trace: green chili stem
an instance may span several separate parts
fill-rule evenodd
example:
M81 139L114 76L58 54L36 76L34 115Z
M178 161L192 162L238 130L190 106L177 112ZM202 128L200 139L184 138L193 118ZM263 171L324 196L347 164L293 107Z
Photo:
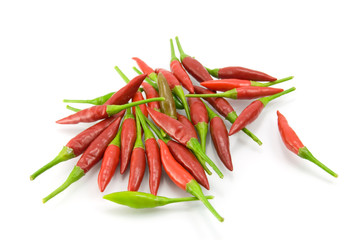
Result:
M205 153L206 151L206 141L208 130L208 123L206 122L200 122L196 124L195 127L198 133L200 140L201 147L203 152Z
M264 105L265 106L271 101L279 97L289 93L297 89L295 87L291 87L293 88L290 88L281 92L270 96L259 98L258 100L262 102Z
M121 130L121 126L118 130L117 134L116 135L112 141L111 141L109 145L114 145L120 147L120 140Z
M108 116L111 116L125 109L136 106L146 103L156 101L163 101L166 99L162 97L157 97L159 98L155 98L147 99L143 100L129 103L128 104L118 105L107 105L106 107L106 111L108 114Z
M171 62L174 61L178 61L180 60L176 57L175 52L173 41L174 40L170 39L171 54Z
M144 119L147 124L157 136L160 139L166 143L171 140L170 139L169 136L165 135L164 137L163 135L160 130L160 129L157 128L154 123L151 122L148 118L144 118Z
M207 110L208 114L210 120L214 118L215 117L221 117L216 113L206 104L202 101L204 104Z
M149 128L146 123L145 118L146 118L142 112L139 106L136 106L136 115L137 115L139 120L140 120L141 125L144 132L144 140L150 139L151 138L155 138L154 135Z
M86 103L96 105L101 105L105 103L115 92L111 92L111 93L106 94L102 96L93 99L87 100L74 100L64 99L63 102L70 103Z
M294 76L290 76L285 78L279 79L275 81L264 83L259 82L255 81L251 81L251 86L270 87L268 86L270 86L281 83L287 81L288 81L294 78Z
M190 55L185 54L180 43L178 36L175 37L176 42L180 55L181 62L182 61L184 61L182 60Z
M174 87L172 91L181 101L184 107L185 112L186 112L187 117L191 122L190 110L184 93L183 88L179 85L178 85Z
M113 67L115 68L115 69L121 77L126 83L129 83L130 81L130 79L120 70L118 66Z
M210 69L206 67L205 67L209 74L216 78L218 78L218 76L219 68L211 69Z
M186 97L200 97L204 98L211 97L224 97L228 98L237 99L237 91L236 89L232 89L225 92L216 93L212 94L187 94Z
M134 148L143 148L144 150L144 145L142 139L142 129L138 114L136 114L136 140L134 144Z
M75 108L68 105L66 107L67 109L72 111L77 112L81 111L81 109Z

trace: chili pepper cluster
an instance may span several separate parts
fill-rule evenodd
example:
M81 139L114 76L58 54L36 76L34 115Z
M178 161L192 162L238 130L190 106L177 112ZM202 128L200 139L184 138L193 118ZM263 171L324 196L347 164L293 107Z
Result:
M184 53L177 36L176 42L180 55L180 60L176 57L173 40L170 40L171 58L169 69L161 68L154 69L139 58L133 58L140 69L133 68L139 75L130 80L116 65L115 69L127 84L117 91L89 100L63 100L69 103L87 103L95 106L83 109L66 106L75 113L55 122L62 124L74 124L84 122L94 122L94 124L71 139L54 159L42 167L30 176L31 181L47 170L61 162L80 156L75 166L63 184L43 199L44 203L52 198L80 179L101 160L101 165L98 177L98 187L103 193L120 164L120 174L125 174L129 168L129 177L127 191L117 192L105 195L105 199L134 208L150 208L177 202L200 200L220 222L224 220L208 201L214 196L204 196L202 188L210 190L207 176L214 172L221 178L225 177L215 162L206 155L206 140L209 132L220 161L229 171L233 170L229 136L242 131L258 144L262 144L261 140L245 127L255 121L270 101L294 91L294 87L287 89L269 87L290 80L294 77L278 79L262 72L242 67L228 67L212 69L207 68L196 59ZM279 132L286 147L297 155L314 163L336 178L335 173L315 158L299 139L282 114L277 110ZM175 185L195 196L186 198L170 198L157 196L163 169ZM253 101L238 115L226 98L248 100ZM138 192L148 165L150 193ZM229 131L223 121L228 120L232 125ZM179 114L179 109L184 110L185 115Z

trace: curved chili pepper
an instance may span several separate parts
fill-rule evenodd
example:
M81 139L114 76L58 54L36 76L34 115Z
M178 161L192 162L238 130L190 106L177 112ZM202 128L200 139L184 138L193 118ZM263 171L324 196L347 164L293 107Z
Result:
M230 147L229 138L227 129L222 119L213 111L205 104L204 104L206 108L209 115L210 121L210 129L212 141L219 157L225 166L231 171L233 171L232 156L231 158Z
M267 96L269 96L283 91L284 90L279 88L263 87L250 86L246 87L243 87L237 88L220 93L204 94L189 94L185 96L188 97L192 97L190 98L199 97L205 98L210 97L222 97L236 99L252 99Z
M160 151L162 164L167 174L174 183L180 188L188 192L196 197L201 201L220 222L224 222L224 218L219 215L213 207L208 201L205 197L199 185L193 177L175 160L166 144L162 140L158 140L159 145L160 147Z
M223 98L219 97L210 97L203 99L205 100L219 113L224 117L230 122L233 123L237 119L237 115L235 111L228 101ZM250 131L246 128L244 128L241 130L253 140L260 145L262 145L262 143L257 136L256 136ZM214 92L199 86L194 86L195 92L198 94L210 94Z
M180 53L180 57L182 64L189 74L195 78L198 82L210 81L214 80L213 79L204 66L197 60L184 53L178 37L175 37L178 49Z
M167 70L163 69L157 69L155 70L157 74L161 73L165 78L172 92L173 93L180 99L184 107L184 109L189 120L190 120L190 112L189 107L187 103L183 89L178 80L173 74L173 73Z
M211 69L207 69L208 72L213 76L217 78L232 78L249 80L258 81L274 81L278 79L265 73L258 71L242 67L237 66L235 67L228 67Z
M155 88L150 85L149 83L145 82L143 82L142 85L145 92L146 96L147 99L159 97L159 95ZM159 102L150 102L152 103L148 103L148 107L149 107L157 111L160 111L160 107Z
M101 192L103 192L113 176L118 165L120 160L120 138L121 128L119 128L118 132L114 138L107 147L104 153L104 155L102 161L100 170L98 176L98 186Z
M221 79L199 83L203 86L209 89L216 91L226 91L231 90L235 88L246 87L252 86L261 87L267 87L280 83L293 79L293 76L292 76L270 82L264 83L262 83L250 80L232 79Z
M162 112L171 117L176 119L177 117L177 113L174 101L172 95L171 90L163 74L161 73L159 74L158 75L158 79L159 95L160 97L164 97L165 99L164 101L160 103L161 111Z
M125 117L124 115L124 120L122 124L121 139L121 151L120 170L120 174L123 174L126 170L130 160L132 152L136 139L136 125L134 116L131 112L130 108L128 109L127 110Z
M150 130L147 125L145 120L145 116L142 113L138 107L136 107L136 113L140 121L144 134L145 150L147 158L149 171L149 185L150 191L153 195L157 195L157 192L159 187L161 176L162 170L160 157L159 148L156 140L153 133Z
M261 98L254 101L249 105L240 113L238 117L232 125L229 131L229 135L233 135L234 134L245 127L249 124L253 122L260 114L266 105L272 100L286 94L295 90L296 88L292 87L292 88L286 90L282 92L275 94L274 95Z
M111 92L107 94L99 97L93 98L95 99L83 100L76 100L64 99L63 102L70 103L86 103L96 105L101 105L105 103L115 92Z
M190 108L191 115L191 119L193 123L193 124L197 130L202 148L203 152L207 151L206 150L206 141L208 130L208 125L209 119L208 115L207 110L204 103L200 100L201 99L189 97L188 100Z
M197 139L193 137L193 136L187 129L184 125L175 119L172 118L167 115L148 108L148 112L151 117L155 123L161 128L171 137L194 152L197 156L197 158L202 160L201 165L203 161L207 162L214 170L220 178L223 178L223 174L209 157L203 152L199 143Z
M118 118L111 123L88 147L83 154L63 184L43 199L43 204L58 194L63 191L73 183L77 181L87 173L94 165L100 161L109 143L110 143L117 133L121 119L119 116Z
M171 52L171 59L170 68L175 77L177 78L184 88L186 88L190 93L194 93L194 90L193 85L190 78L185 70L179 60L175 55L174 47L172 38L171 40L170 38Z
M310 161L311 162L315 164L334 177L338 177L338 175L327 167L313 156L311 153L304 145L300 140L297 135L294 131L289 125L287 119L278 111L277 110L278 122L278 126L281 137L284 143L288 149L300 157Z
M137 131L136 129L137 135L136 140L134 146L131 157L130 164L129 180L128 185L128 191L136 191L138 190L140 186L145 173L146 163L144 145L142 141L142 129L140 123L140 121L138 115L136 115L136 125Z
M147 74L149 78L156 82L157 82L157 76L154 70L150 67L142 60L136 57L131 58L136 61L137 65L138 65L142 72Z
M128 191L124 191L122 192L116 192L103 196L104 199L123 205L136 209L151 208L162 206L169 204L181 202L193 201L200 200L195 197L173 198L169 198L160 196L156 196L152 194L140 192ZM204 196L208 199L213 199L213 196Z
M153 98L121 105L105 105L95 106L88 108L82 110L57 121L56 122L56 123L63 124L74 124L82 122L92 122L109 117L127 108L135 106L154 101L164 101L164 100L163 96L159 98Z

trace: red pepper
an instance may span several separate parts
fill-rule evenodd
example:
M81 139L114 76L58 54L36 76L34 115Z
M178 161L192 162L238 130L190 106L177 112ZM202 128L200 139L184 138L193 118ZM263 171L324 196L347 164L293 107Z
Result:
M159 95L157 91L149 83L143 82L142 85L144 90L146 94L146 97L147 99L159 97ZM150 102L152 103L148 103L148 107L149 107L157 111L160 111L160 107L159 102Z
M237 67L228 67L212 69L207 69L209 73L213 76L217 78L232 78L249 80L258 81L274 81L278 79L262 72L254 70L236 66Z
M294 131L289 125L287 119L278 111L277 110L278 122L278 126L280 134L284 143L288 149L300 157L303 158L312 162L324 170L331 175L335 177L338 177L338 175L323 164L314 157L311 153L304 145L300 140L297 135Z
M184 116L178 113L177 114L177 120L183 124L187 129L192 136L192 137L197 138L198 138L196 130L194 126L190 120Z
M121 129L120 127L117 134L105 150L100 170L98 176L98 186L101 192L103 192L113 176L117 167L119 163L120 157L120 137Z
M170 38L171 50L171 59L170 68L175 77L177 78L184 88L186 88L190 93L194 93L194 90L192 82L190 78L185 70L179 60L175 55L174 47L172 38L171 40Z
M127 109L127 112L125 116L124 115L124 120L122 124L121 139L121 152L120 169L120 173L123 174L126 170L129 163L136 138L136 124L134 116L131 112L130 109Z
M271 96L265 97L259 99L254 101L243 110L231 127L229 132L229 136L234 134L245 127L256 119L260 114L266 105L272 100L295 90L294 86L293 88L288 89L280 93L275 94Z
M233 123L237 119L237 115L235 111L228 101L223 98L219 97L207 97L209 98L205 98L205 99L213 108L230 122ZM195 92L198 94L210 94L214 92L199 86L194 86ZM245 133L261 146L262 142L251 132L248 129L244 128L241 130Z
M208 124L209 120L207 110L204 103L199 98L195 98L189 97L188 100L190 108L191 118L193 124L197 130L202 148L203 152L207 151L206 150L206 141L208 130Z
M137 64L143 73L147 74L149 78L156 82L157 80L157 76L154 70L150 67L142 60L136 57L131 58L136 61Z
M291 76L286 78L280 79L276 81L264 83L262 83L250 80L232 79L223 79L211 81L203 82L202 81L201 85L209 89L216 91L226 91L231 90L235 88L245 87L254 86L263 87L267 87L283 82L293 79L293 76Z
M202 82L209 81L213 80L213 79L204 66L197 60L184 53L184 52L179 41L178 37L175 37L178 49L180 53L180 57L182 64L189 74L195 78L198 82Z
M231 171L233 171L233 167L231 155L230 150L230 146L228 132L226 127L222 119L213 111L205 104L205 106L209 115L210 121L210 129L212 141L219 157L225 166Z
M110 143L117 133L121 119L119 116L114 122L110 125L91 143L78 161L76 165L64 183L50 194L43 199L43 204L58 194L63 191L73 183L77 181L87 173L94 165L100 161L109 143Z
M211 212L219 221L223 222L224 218L219 215L213 207L208 201L205 197L199 185L190 173L189 173L175 160L170 151L168 147L162 140L158 140L159 145L160 147L160 151L162 164L167 174L174 183L180 188L188 192L198 198Z

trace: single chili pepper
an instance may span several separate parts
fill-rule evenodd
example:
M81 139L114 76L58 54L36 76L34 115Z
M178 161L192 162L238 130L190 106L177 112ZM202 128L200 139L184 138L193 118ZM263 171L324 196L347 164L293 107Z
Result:
M140 121L142 128L144 132L144 136L145 150L147 158L149 173L149 185L150 191L153 195L157 195L157 192L159 187L161 176L162 170L160 157L159 148L156 140L153 133L151 131L147 125L145 119L146 118L137 106L136 109L136 113Z
M109 143L110 143L117 133L121 119L119 116L118 118L111 123L96 139L94 139L85 151L63 184L47 196L48 197L43 198L43 204L58 194L63 191L73 183L77 181L87 173L94 165L100 161Z
M63 124L74 124L82 122L94 122L94 121L109 117L127 108L154 101L164 101L164 97L160 97L158 98L146 99L141 101L133 102L127 104L119 105L104 105L94 106L82 110L57 121L56 122L56 123Z
M246 87L243 87L237 88L220 93L204 94L187 94L186 97L194 98L195 97L200 97L204 98L211 97L222 97L236 99L252 99L267 96L269 96L283 91L283 89L277 88L265 87L261 87L250 86Z
M149 208L153 208L169 204L181 202L193 201L200 200L195 197L173 198L169 198L161 196L156 196L152 194L142 192L128 191L124 191L122 192L116 192L105 195L103 198L110 201L133 208L138 209ZM208 199L213 199L213 196L204 196Z
M86 103L96 105L101 105L105 103L115 92L111 92L107 94L99 97L93 98L95 99L85 100L74 100L64 99L63 102L70 103Z
M115 120L119 117L122 118L125 112L123 111L94 125L84 130L74 137L66 144L55 158L35 172L30 176L30 180L33 180L42 173L61 162L63 162L76 157L80 155L84 152L94 139L95 139Z
M246 87L252 86L259 87L267 87L293 79L293 75L285 78L270 82L263 83L250 80L230 79L222 79L211 81L210 81L199 83L203 86L211 90L218 91L226 91L231 90L235 88Z
M147 99L159 97L159 95L157 91L148 83L147 82L143 82L142 85L145 92L146 96ZM159 102L150 102L152 103L148 103L148 107L149 107L157 111L160 111L160 107Z
M198 159L201 159L201 164L204 161L208 163L214 170L220 178L223 178L223 174L214 163L202 150L200 145L198 141L187 129L184 125L175 119L172 118L167 115L148 108L148 112L151 117L155 123L157 125L161 128L171 137L192 151L196 155Z
M172 92L173 93L180 99L184 107L184 109L189 120L191 119L190 116L190 112L189 107L187 103L183 89L177 78L173 75L173 73L167 70L163 69L160 68L155 70L157 74L161 73L165 78Z
M128 191L137 191L139 188L143 179L145 171L146 165L146 161L145 154L144 145L142 141L142 130L140 122L138 115L136 115L136 131L137 135L133 150L131 155L130 166L129 178L128 187Z
M169 136L165 137L162 136L159 129L147 118L145 120L149 126L158 137L160 139L165 142L168 146L173 155L177 162L183 166L196 180L200 184L204 187L209 190L209 185L207 177L205 171L210 175L212 174L207 167L204 168L196 157L189 149L182 145L170 139ZM189 121L185 116L184 118Z
M235 111L228 101L223 98L219 97L207 97L209 98L205 98L205 99L213 108L230 122L233 123L237 119L237 115ZM241 130L253 140L260 145L262 145L262 143L259 138L246 128L244 128ZM213 92L209 90L199 86L194 86L195 92L198 94L210 94Z
M184 53L184 52L177 36L175 38L180 55L180 57L182 64L189 74L195 78L198 82L212 81L213 79L204 66L197 60Z
M126 112L122 125L122 129L120 139L121 137L121 153L120 158L121 156L120 165L120 174L123 174L126 170L130 161L132 152L136 139L136 124L134 116L131 112L130 107Z
M115 137L114 138L107 147L104 153L104 155L102 161L100 170L98 176L98 186L101 192L103 192L113 176L118 165L120 160L120 139L121 127L120 127Z
M218 155L224 165L231 171L233 171L232 156L231 158L230 147L229 138L227 129L223 121L218 114L217 114L209 107L205 104L204 104L207 110L210 120L210 128L211 136L213 144L214 145Z
M188 192L198 198L211 212L220 222L224 222L224 218L219 215L213 207L208 201L205 197L202 191L200 186L192 176L192 175L187 172L173 157L168 147L162 140L158 140L159 145L160 147L160 151L162 164L167 174L174 183L180 188Z
M163 74L161 73L159 74L158 75L158 79L159 95L160 97L164 97L165 99L164 101L160 103L161 111L162 112L171 117L176 119L177 117L177 112L174 101L173 99L171 90Z
M208 125L209 119L208 115L207 110L204 103L200 100L201 99L189 97L188 100L190 108L191 115L191 119L193 123L193 124L197 130L202 148L203 152L207 151L206 150L206 141L208 130Z
M242 67L237 66L235 67L228 67L211 69L207 69L208 72L213 76L217 78L223 78L221 79L232 78L241 79L257 81L274 81L278 79L262 72Z
M295 90L297 88L293 87L291 88L286 90L282 92L255 100L250 104L240 113L238 117L232 125L229 131L229 135L233 135L234 134L245 127L249 124L253 122L260 114L264 108L270 101Z
M170 39L171 51L171 57L170 68L175 77L177 78L184 88L188 90L190 93L194 93L194 90L192 82L189 76L183 67L181 63L177 57L176 57L174 49L173 41L174 40Z
M309 150L304 145L300 140L294 130L290 127L286 118L278 111L277 110L278 122L278 126L281 137L284 143L289 150L294 153L300 157L310 161L311 162L315 164L334 177L338 177L338 175L327 167L313 156Z
M149 78L156 82L157 82L157 76L154 70L150 67L142 60L136 57L131 58L136 61L137 65L138 65L142 72L147 74Z

